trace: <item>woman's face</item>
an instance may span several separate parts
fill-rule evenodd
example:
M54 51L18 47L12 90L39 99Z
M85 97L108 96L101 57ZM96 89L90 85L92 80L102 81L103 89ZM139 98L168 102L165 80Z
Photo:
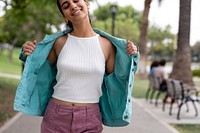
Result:
M80 20L84 20L84 18L88 18L88 11L89 7L88 0L63 0L59 0L60 6L63 13L63 15L66 21L68 20L72 22L72 23L76 23L82 21Z

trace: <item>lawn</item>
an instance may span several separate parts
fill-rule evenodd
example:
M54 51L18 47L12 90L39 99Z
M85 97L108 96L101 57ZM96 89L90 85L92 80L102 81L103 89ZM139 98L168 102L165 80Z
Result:
M182 124L180 125L171 125L174 127L181 133L199 133L200 131L200 124L198 125L190 125Z
M136 78L133 89L132 96L136 98L144 98L145 96L146 91L148 87L148 80L140 80Z
M136 77L133 89L132 96L135 98L145 98L145 95L148 88L149 82L148 80L141 80L137 78ZM162 99L164 96L164 94L161 94L159 98ZM155 95L154 96L155 98Z
M1 126L16 113L13 109L13 102L15 93L19 80L13 79L9 79L0 77L0 126ZM2 52L0 52L0 73L4 73L15 74L20 75L21 73L21 62L18 57L19 57L20 49L14 49L13 54L13 61L11 62L9 62L8 57L8 52L9 51L5 50Z
M16 89L17 85L19 81L19 80L3 78L0 77L0 125L1 127L4 122L5 124L5 121L12 117L12 116L17 113L13 110L13 102Z
M4 73L15 74L20 75L21 73L21 64L22 66L20 59L19 61L19 57L20 49L14 49L13 56L13 61L11 62L9 62L8 57L8 52L9 51L5 50L2 52L0 52L0 73Z

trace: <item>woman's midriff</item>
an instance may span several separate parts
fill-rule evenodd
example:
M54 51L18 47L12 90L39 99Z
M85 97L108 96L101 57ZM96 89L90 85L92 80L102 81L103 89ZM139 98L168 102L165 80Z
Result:
M61 105L68 106L78 106L76 107L83 106L90 106L98 104L99 103L76 103L64 101L54 98L52 98L53 101Z

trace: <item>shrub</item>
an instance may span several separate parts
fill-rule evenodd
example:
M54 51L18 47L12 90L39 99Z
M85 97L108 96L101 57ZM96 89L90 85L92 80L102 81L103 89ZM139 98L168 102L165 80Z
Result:
M200 69L196 69L192 70L193 77L194 76L200 77Z

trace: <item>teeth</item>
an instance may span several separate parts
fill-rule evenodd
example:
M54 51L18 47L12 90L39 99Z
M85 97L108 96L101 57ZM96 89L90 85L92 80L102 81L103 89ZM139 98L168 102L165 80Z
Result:
M77 10L77 11L73 13L74 15L80 12L80 10Z

